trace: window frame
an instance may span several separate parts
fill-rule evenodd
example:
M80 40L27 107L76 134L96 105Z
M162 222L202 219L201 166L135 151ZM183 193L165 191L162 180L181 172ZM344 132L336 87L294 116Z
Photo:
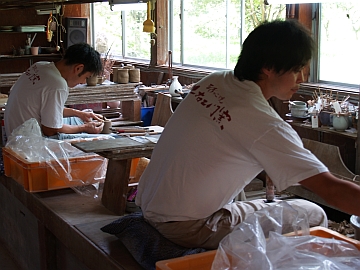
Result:
M360 85L356 84L349 84L324 80L320 80L319 76L320 62L320 47L321 37L320 33L321 15L321 3L313 3L311 4L297 4L301 8L307 5L310 10L305 17L298 16L299 21L305 24L311 25L311 30L314 39L316 43L317 49L314 53L313 57L310 64L310 74L308 82L301 84L299 91L299 93L307 94L311 95L314 91L316 88L318 91L327 92L331 90L339 93L339 99L345 98L346 96L350 95L349 101L355 104L359 103Z
M168 72L168 58L169 50L172 41L167 31L171 28L171 23L168 19L171 14L169 14L172 0L157 0L154 13L155 17L156 33L153 37L157 46L151 46L150 61L145 61L138 59L134 59L127 57L117 60L123 63L135 64L141 68L145 68L150 71L157 71ZM332 89L339 92L342 96L351 95L350 101L359 100L359 85L351 85L319 80L319 45L317 50L314 54L314 56L311 62L310 74L308 82L302 84L298 93L302 92L307 93L316 87L321 90ZM290 4L286 5L286 18L298 20L306 26L310 28L312 32L317 45L319 44L320 34L319 36L320 12L320 4L316 3L310 4ZM179 66L175 65L173 69L174 74L201 78L211 73L219 68L206 67L191 65L183 65ZM243 4L241 13L244 13L244 0L241 0ZM94 35L91 36L94 40ZM244 16L241 17L243 21Z

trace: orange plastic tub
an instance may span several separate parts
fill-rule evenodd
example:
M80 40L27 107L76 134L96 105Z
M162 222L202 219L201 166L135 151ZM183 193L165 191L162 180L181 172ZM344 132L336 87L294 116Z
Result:
M216 254L216 250L201 253L167 260L159 261L156 264L156 270L210 270ZM356 246L360 251L360 241L353 239L347 237L341 234L326 228L322 227L314 227L310 229L310 234L318 237L331 238L348 242ZM289 234L285 234L288 236L294 236L294 232Z
M52 163L56 170L52 169L46 162L29 162L10 149L6 148L2 148L5 175L12 178L23 186L26 191L33 192L51 190L94 183L94 179L98 170L100 169L104 161L104 158L96 154L77 157L69 158L71 169L71 173L72 181L69 181L65 171L61 170L59 165L55 159Z

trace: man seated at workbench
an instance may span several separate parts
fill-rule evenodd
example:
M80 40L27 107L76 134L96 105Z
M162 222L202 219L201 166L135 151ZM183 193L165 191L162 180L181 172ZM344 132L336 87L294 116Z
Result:
M102 116L89 111L81 111L70 108L65 108L65 103L69 94L68 88L85 83L87 78L99 74L102 70L102 66L99 53L88 44L84 43L80 43L71 46L67 49L63 58L59 61L55 63L42 61L34 64L24 72L12 87L8 99L5 110L5 127L7 136L11 135L12 131L29 119L34 118L38 121L44 136L59 139L73 138L77 133L97 134L101 132L103 128Z
M275 112L268 102L272 96L282 100L289 100L304 80L303 73L311 58L314 47L314 43L307 29L295 20L265 22L252 31L245 41L234 71L214 72L194 85L191 91L179 105L167 124L152 154L150 162L140 179L135 203L141 207L145 219L165 237L178 245L190 248L201 247L207 249L216 249L222 239L256 211L278 202L266 203L263 199L248 201L232 201L241 190L264 169L279 191L298 183L321 197L328 203L350 214L360 215L359 201L360 195L360 187L354 183L334 177L329 171L310 151L304 148L302 141L294 129ZM309 226L327 226L327 217L322 208L311 202L300 199L286 200L294 208L301 208L307 213Z

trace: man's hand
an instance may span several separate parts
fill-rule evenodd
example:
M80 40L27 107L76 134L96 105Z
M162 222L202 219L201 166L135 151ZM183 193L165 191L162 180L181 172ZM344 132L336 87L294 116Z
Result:
M90 111L82 111L70 108L64 108L63 115L65 117L71 117L75 116L79 118L85 123L91 122L94 120L99 121L103 121L103 116L99 114L95 114L94 112Z
M84 123L84 128L83 132L85 132L91 134L98 134L102 132L104 124L104 122L100 121L94 121L90 122Z
M95 120L100 122L103 121L103 117L102 115L91 112L85 112L83 110L79 116L79 117L84 123L93 122L91 121Z

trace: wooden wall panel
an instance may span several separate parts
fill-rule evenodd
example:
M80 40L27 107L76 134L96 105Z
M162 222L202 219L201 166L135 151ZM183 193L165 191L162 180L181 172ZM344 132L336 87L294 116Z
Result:
M16 10L0 11L0 26L36 25L46 25L47 23L48 15L37 15L35 9L20 9ZM14 47L17 51L21 46L23 49L26 44L27 35L29 34L34 38L34 33L5 32L4 32L0 32L0 55L13 55L13 49ZM7 61L0 60L0 73L7 73L22 72L26 70L30 65L30 61L22 59L23 60L5 60ZM33 42L33 46L44 46L42 47L50 46L46 39L46 33L37 33L37 34Z
M47 25L47 21L50 15L37 15L35 8L26 8L22 9L20 8L15 10L0 10L0 26L39 25ZM32 38L34 33L4 32L0 32L0 55L13 55L13 48L18 49L25 46L27 37L30 33ZM0 73L5 73L24 72L29 67L32 62L23 59L5 60L0 60ZM64 5L64 17L89 17L90 13L90 4L81 4L77 5ZM46 38L46 32L37 34L33 42L33 46L50 47L56 47L56 37L52 38L52 42L48 42ZM60 24L63 24L60 16L57 16ZM90 35L88 35L88 43L90 40Z

